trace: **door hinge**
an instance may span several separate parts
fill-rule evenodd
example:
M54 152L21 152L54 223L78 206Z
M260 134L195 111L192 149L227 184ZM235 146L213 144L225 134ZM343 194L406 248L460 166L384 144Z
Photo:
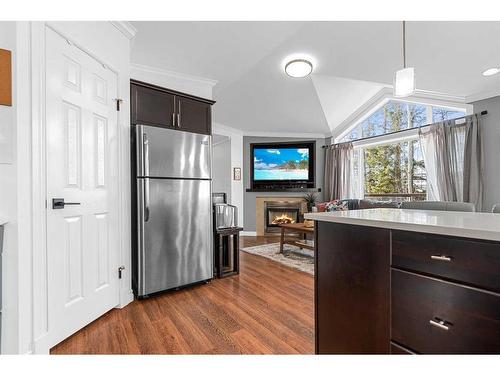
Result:
M119 279L122 279L123 272L125 269L125 267L124 266L120 266L118 269L118 275Z
M118 98L117 98L115 99L116 103L116 110L119 111L120 111L121 102L122 104L123 100Z

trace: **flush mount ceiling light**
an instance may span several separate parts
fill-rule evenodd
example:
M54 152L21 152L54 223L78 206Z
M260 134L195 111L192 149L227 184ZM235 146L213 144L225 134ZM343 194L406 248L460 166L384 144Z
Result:
M396 71L394 78L394 96L400 98L409 96L415 93L415 73L414 68L406 66L406 28L405 21L403 21L402 34L402 41L403 63L403 69Z
M490 68L482 72L482 75L485 76L491 76L499 73L500 72L500 68Z
M313 64L309 60L302 58L297 58L299 59L294 59L287 62L284 68L287 75L294 78L302 78L307 76L312 73L313 69Z

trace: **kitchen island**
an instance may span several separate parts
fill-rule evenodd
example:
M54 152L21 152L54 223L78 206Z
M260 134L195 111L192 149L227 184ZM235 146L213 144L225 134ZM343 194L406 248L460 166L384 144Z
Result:
M333 354L446 353L500 353L500 214L390 209L369 209L365 210L305 214L306 219L315 220L315 330L316 354Z

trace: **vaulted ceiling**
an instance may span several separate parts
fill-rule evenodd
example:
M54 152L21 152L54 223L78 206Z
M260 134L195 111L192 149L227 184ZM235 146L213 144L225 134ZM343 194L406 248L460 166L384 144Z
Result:
M217 101L214 113L216 122L251 133L269 132L331 134L347 118L363 104L385 87L391 87L394 71L401 68L401 22L132 22L138 31L133 44L131 60L136 63L176 72L218 80L213 96ZM407 64L416 68L417 89L460 97L471 100L475 98L500 95L500 75L485 78L480 73L487 68L500 66L500 22L407 22ZM283 72L282 61L293 53L305 53L314 57L317 63L312 75L303 79L290 78Z

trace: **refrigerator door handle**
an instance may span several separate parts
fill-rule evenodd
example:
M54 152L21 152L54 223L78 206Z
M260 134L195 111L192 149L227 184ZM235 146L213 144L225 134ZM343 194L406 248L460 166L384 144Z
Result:
M146 133L143 133L143 154L144 172L144 176L149 177L150 170L149 165L149 142Z
M145 184L148 179L144 179L140 178L142 179L138 179L138 195L139 199L137 201L138 207L138 261L137 268L138 294L145 294L145 277L146 273L145 258L145 251L146 247L145 238L145 194Z
M150 191L149 186L150 188L150 183L149 178L145 178L144 181L144 221L147 222L149 221L149 211L150 198L149 200L150 195Z
M145 180L144 185L145 183L144 190L144 220L146 223L149 219L149 184L150 186L149 179L150 170L149 165L149 142L146 133L143 133L143 150L144 156L143 154L144 170Z

